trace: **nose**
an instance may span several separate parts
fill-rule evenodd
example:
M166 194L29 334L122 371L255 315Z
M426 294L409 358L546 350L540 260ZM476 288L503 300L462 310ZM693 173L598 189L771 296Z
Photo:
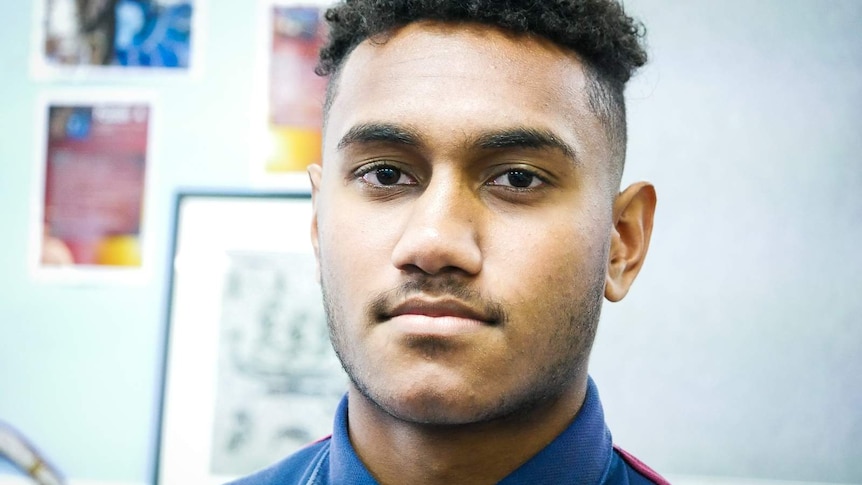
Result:
M483 257L479 239L481 214L478 206L480 202L470 188L449 179L440 178L436 180L432 178L430 184L419 196L409 202L410 206L404 228L393 250L392 262L399 270L410 272L420 271L430 275L434 275L449 272L458 272L476 276L482 268Z

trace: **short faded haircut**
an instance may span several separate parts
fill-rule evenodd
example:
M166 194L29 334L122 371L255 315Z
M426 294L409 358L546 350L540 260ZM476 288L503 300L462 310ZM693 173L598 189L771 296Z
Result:
M603 125L611 148L617 180L621 177L624 164L627 140L626 113L624 93L625 85L637 69L646 63L647 56L643 43L645 27L626 13L622 5L614 0L343 0L324 13L330 28L328 42L321 50L317 74L330 77L324 109L327 114L335 96L340 69L351 52L366 39L387 34L414 22L433 21L448 23L475 23L496 27L515 34L544 38L576 54L585 66L589 106Z

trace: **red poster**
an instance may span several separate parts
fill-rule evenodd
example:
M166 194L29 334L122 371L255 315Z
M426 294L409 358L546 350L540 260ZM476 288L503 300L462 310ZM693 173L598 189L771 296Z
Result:
M43 231L40 262L44 265L88 265L134 267L141 266L141 246L140 242L147 160L147 151L151 110L147 103L104 102L96 104L49 105L44 187Z

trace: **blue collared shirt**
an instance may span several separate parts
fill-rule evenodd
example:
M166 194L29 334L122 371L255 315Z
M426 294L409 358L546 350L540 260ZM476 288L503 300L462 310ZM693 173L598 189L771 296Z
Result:
M546 447L500 482L501 485L527 484L532 485L582 484L587 485L599 484L618 485L668 484L660 476L627 453L613 446L610 432L605 423L597 389L593 381L589 379L585 401L571 425ZM231 483L230 485L378 485L376 481L360 460L348 438L347 421L347 396L340 403L336 415L333 435L310 445L269 468Z

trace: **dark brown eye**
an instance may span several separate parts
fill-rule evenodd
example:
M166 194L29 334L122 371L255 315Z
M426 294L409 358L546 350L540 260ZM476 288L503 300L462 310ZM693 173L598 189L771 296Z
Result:
M531 186L535 177L533 174L524 171L516 170L512 170L507 173L508 182L511 186L519 188L527 188Z
M515 169L511 169L493 178L489 185L509 187L517 189L530 189L538 187L546 183L540 177L533 172L528 170Z
M401 171L395 168L389 167L383 167L372 171L369 175L374 174L378 182L382 185L391 185L395 184L400 180L401 176Z
M406 174L400 169L393 166L380 164L375 166L369 166L359 171L357 175L365 182L373 186L416 185L416 180Z

